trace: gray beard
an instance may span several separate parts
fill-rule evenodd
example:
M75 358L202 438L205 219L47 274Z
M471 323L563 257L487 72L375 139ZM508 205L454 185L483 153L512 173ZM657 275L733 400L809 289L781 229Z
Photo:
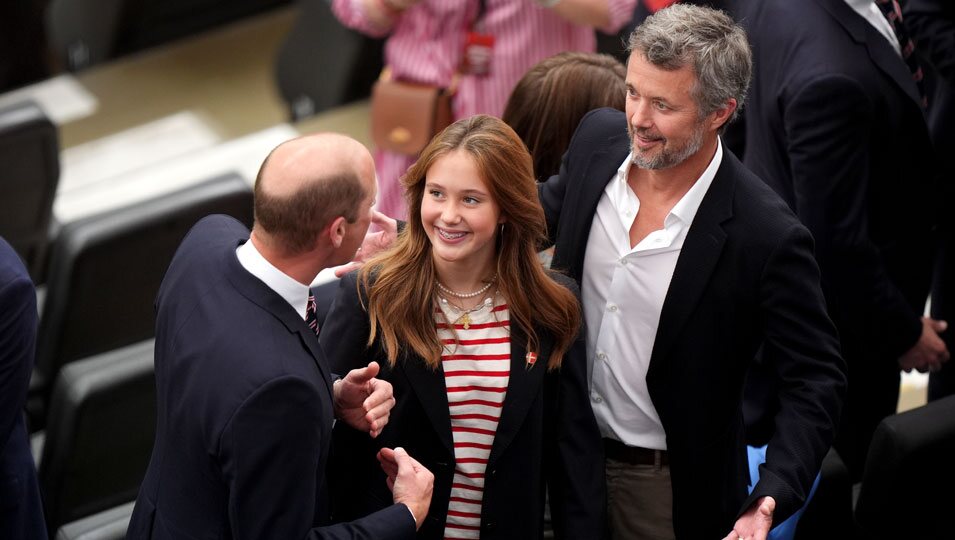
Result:
M632 163L642 169L656 170L669 168L678 165L700 150L703 144L704 132L703 126L698 126L691 137L683 147L679 148L669 149L664 146L663 150L654 157L650 158L636 153L634 142L634 134L630 134L631 147L633 154Z

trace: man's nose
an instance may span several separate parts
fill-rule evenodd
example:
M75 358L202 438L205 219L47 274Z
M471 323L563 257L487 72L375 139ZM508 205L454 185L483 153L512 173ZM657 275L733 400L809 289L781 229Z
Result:
M645 102L641 102L633 105L633 113L630 119L631 126L635 128L648 128L652 126L652 117L649 105Z

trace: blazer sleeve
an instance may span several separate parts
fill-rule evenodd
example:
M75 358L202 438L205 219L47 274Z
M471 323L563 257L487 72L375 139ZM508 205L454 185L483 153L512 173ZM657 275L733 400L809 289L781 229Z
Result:
M320 334L320 342L333 373L344 374L353 369L367 366L368 349L366 345L370 331L370 325L367 311L362 307L367 300L364 294L360 295L357 287L358 271L347 274L340 280L339 287Z
M602 439L590 404L587 380L585 334L582 323L575 341L565 354L558 377L556 441L547 441L543 446L557 450L549 460L547 474L552 518L556 539L607 539L606 488ZM563 277L557 280L573 291L579 302L579 290L570 278Z
M776 416L776 430L768 444L766 463L760 465L760 480L740 510L740 515L761 496L773 496L777 504L773 520L777 523L783 521L803 505L824 457L831 445L840 416L846 389L846 366L840 355L836 329L827 314L819 282L820 273L812 254L812 238L803 226L794 224L779 240L767 260L760 279L759 294L765 340L764 352L778 380L780 409Z
M826 280L826 289L837 292L841 302L850 307L856 316L869 318L882 347L894 356L900 356L915 344L922 332L920 318L890 279L879 249L871 240L868 221L868 192L870 173L870 123L882 121L873 117L872 106L863 88L855 81L843 76L829 75L812 80L786 101L784 119L796 202L796 212L816 240L816 256Z
M237 540L284 538L335 539L412 539L415 533L415 525L409 511L401 505L395 505L357 521L313 529L314 513L324 484L319 466L323 447L330 442L323 439L322 433L330 433L330 429L322 429L323 416L319 405L323 398L312 384L295 376L284 376L269 381L253 392L236 410L221 434L219 453L223 472L229 491L228 511L231 528Z
M37 331L37 313L35 292L31 281L26 275L24 269L24 275L0 284L0 365L0 456L9 438L14 427L22 414L33 366Z
M559 173L550 177L547 181L538 183L538 191L539 201L544 211L547 230L547 240L546 244L538 246L538 249L543 250L555 244L559 221L568 177L567 166L568 157L566 152L562 159Z

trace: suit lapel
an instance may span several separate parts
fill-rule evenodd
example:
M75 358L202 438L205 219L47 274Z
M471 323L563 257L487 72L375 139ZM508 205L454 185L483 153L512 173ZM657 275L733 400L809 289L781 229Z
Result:
M540 390L547 367L546 362L550 355L551 341L543 339L540 331L538 330L542 351L535 351L539 358L532 368L528 369L526 365L527 341L526 335L512 320L510 345L511 351L510 373L507 392L488 462L488 468L492 467L498 458L503 454L520 431L530 408L540 394Z
M426 415L434 430L438 435L449 455L454 455L447 390L443 369L440 365L436 371L431 370L422 359L411 355L404 355L397 364L397 369L403 373L408 381L408 386L415 394L421 403Z
M563 205L560 229L567 232L567 238L561 238L555 254L555 267L564 267L579 281L583 274L584 257L588 238L597 206L606 186L613 178L620 165L629 152L629 137L625 132L610 138L606 146L596 150L589 155L587 164L580 178L575 178L568 188ZM572 254L573 260L569 261L560 256L561 252Z
M817 0L846 30L856 42L865 47L873 63L886 75L907 95L918 105L921 101L917 85L914 81L908 67L886 38L867 21L846 4L844 0Z
M328 390L332 396L332 381L317 336L306 324L303 318L297 314L287 302L260 280L249 273L242 267L235 255L235 248L245 240L241 240L224 252L228 279L241 294L278 319L287 329L291 334L297 334L302 343L304 349L309 352Z
M648 378L660 369L707 286L721 254L726 238L722 223L732 216L732 200L738 167L742 167L729 151L724 151L723 160L693 220L682 248L665 298L651 356Z

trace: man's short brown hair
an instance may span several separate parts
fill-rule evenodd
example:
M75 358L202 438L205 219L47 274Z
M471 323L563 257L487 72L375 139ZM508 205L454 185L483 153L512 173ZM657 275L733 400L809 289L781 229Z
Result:
M268 169L266 159L256 179L254 191L254 217L256 226L260 228L284 249L292 253L300 253L310 248L318 235L332 220L342 215L350 224L357 220L360 206L367 194L363 188L359 175L354 172L343 172L320 178L311 179L289 195L280 196L268 193L263 187L263 172Z

